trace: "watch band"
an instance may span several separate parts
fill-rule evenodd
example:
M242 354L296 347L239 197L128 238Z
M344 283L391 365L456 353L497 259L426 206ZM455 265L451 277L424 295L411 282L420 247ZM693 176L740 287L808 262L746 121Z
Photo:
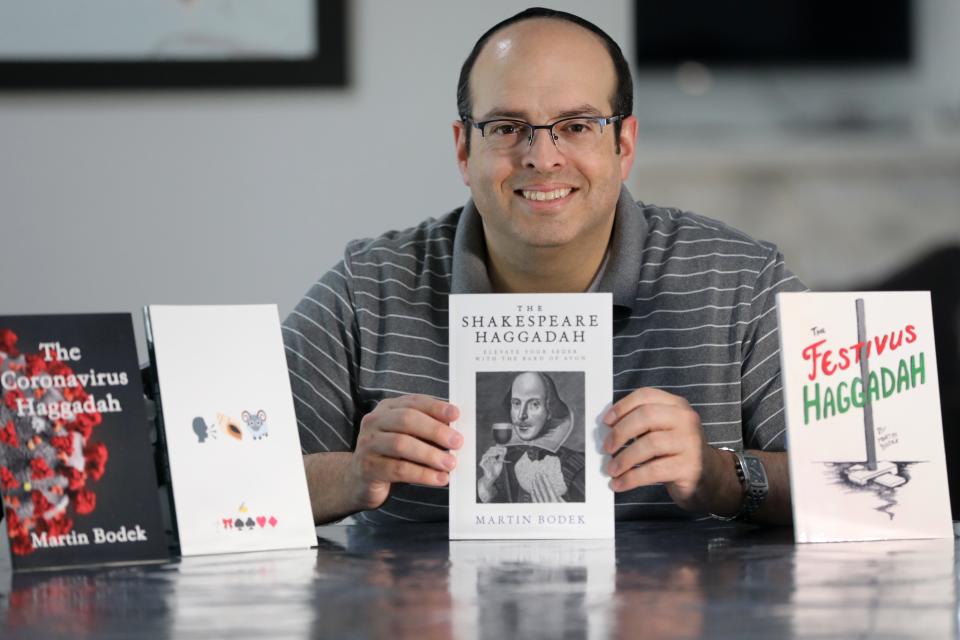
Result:
M738 451L727 447L720 447L716 449L731 452L734 457L734 464L737 475L743 489L743 496L740 508L737 513L731 516L722 516L710 513L713 518L724 521L745 520L758 510L766 498L769 488L766 471L760 458L752 453Z

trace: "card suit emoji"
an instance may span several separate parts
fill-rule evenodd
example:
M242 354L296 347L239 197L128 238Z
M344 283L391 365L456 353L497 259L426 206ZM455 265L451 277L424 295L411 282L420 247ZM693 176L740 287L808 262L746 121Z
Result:
M272 527L276 527L278 520L273 516L271 516L268 521L271 526Z
M251 528L254 527L255 523L254 519L252 517L248 517L246 521L246 525Z
M266 517L262 516L260 516L256 518L256 520L257 524L262 528L264 528L266 524Z
M235 527L239 529L243 529L244 525L243 519L237 518L234 522Z

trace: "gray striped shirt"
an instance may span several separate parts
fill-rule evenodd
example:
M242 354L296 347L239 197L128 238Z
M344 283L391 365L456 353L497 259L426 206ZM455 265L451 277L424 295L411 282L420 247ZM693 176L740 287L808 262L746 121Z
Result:
M805 289L787 268L775 246L755 240L719 222L690 213L635 202L624 187L619 200L607 262L596 288L614 294L614 402L639 387L655 387L686 398L699 413L708 443L738 449L784 450L785 438L774 294ZM303 453L350 451L355 444L361 418L383 398L416 393L448 398L447 305L448 293L491 292L481 220L471 201L462 208L409 229L349 243L343 259L315 283L284 322L283 332ZM447 516L448 489L398 484L382 508L358 514L360 521L444 520ZM645 517L690 517L673 504L663 486L658 485L616 494L617 519Z

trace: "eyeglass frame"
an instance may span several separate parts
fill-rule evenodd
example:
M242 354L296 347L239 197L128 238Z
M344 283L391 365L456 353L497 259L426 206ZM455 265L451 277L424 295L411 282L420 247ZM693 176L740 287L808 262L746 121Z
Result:
M463 123L479 130L482 138L485 138L483 127L488 124L499 121L520 123L530 128L531 133L528 138L528 149L532 148L537 130L546 129L549 133L551 141L558 150L562 150L557 144L558 137L552 129L558 124L572 120L585 119L597 121L601 129L601 134L605 126L622 122L626 116L622 114L615 114L608 117L589 115L581 115L567 116L559 119L550 124L536 125L518 118L501 117L493 118L479 122L470 116L463 114L459 114Z

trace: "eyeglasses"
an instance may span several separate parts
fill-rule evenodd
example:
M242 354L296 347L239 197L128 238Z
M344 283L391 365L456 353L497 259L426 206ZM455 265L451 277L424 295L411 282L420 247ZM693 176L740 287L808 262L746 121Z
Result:
M609 117L575 116L560 119L550 124L534 125L523 120L507 119L495 119L478 122L467 116L461 115L462 121L479 130L485 147L493 151L502 152L518 151L531 147L537 130L547 130L554 145L563 153L573 153L591 151L599 145L604 126L623 120L623 115L614 115Z

